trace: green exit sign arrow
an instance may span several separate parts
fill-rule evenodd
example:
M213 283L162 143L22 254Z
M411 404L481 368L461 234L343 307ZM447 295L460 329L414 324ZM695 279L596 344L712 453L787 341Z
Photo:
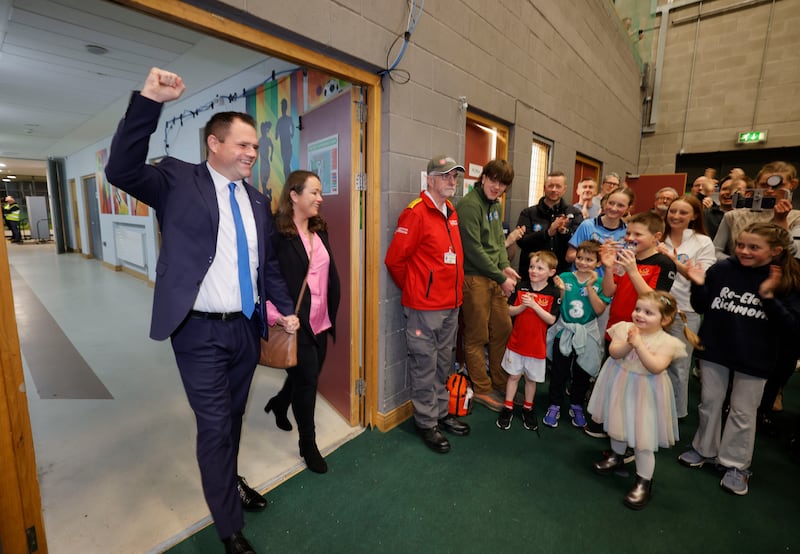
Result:
M766 142L767 138L767 131L748 131L746 132L740 132L738 135L738 143L742 144L746 144L759 143Z

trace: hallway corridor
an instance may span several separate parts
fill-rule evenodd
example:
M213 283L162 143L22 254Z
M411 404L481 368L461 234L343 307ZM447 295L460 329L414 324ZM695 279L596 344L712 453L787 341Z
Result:
M211 522L203 496L195 456L195 424L182 387L169 343L151 341L148 333L153 290L144 281L108 269L77 254L57 255L53 244L8 245L11 274L48 545L52 554L160 552ZM272 415L263 413L263 404L280 388L285 372L259 366L254 379L242 434L239 472L260 492L274 487L306 467L298 455L296 430L288 434L276 428ZM317 430L319 447L325 455L361 432L360 427L352 428L321 398L317 405Z

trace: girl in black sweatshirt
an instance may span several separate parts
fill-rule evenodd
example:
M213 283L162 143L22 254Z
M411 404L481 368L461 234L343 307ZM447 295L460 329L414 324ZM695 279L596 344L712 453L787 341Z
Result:
M699 333L703 349L694 353L700 360L702 389L699 410L699 426L692 442L692 449L679 455L679 462L690 467L699 467L712 460L727 469L720 486L737 495L747 494L756 429L756 415L767 378L777 365L788 357L778 353L791 347L796 338L791 338L800 323L800 264L792 255L792 238L787 230L774 224L756 223L745 228L738 236L734 256L716 263L704 272L700 267L690 267L688 276L691 281L691 303L696 312L705 315ZM731 373L733 382L730 400L730 411L723 430L722 409Z

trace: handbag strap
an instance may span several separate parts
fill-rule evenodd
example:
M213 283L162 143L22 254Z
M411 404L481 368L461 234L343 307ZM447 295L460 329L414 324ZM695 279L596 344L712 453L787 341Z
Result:
M314 249L313 239L314 235L312 234L309 240L310 244L309 253L309 258L308 269L305 277L303 281L301 289L296 305L294 314L297 315L305 292L307 287L308 276L310 272L313 255L313 247Z

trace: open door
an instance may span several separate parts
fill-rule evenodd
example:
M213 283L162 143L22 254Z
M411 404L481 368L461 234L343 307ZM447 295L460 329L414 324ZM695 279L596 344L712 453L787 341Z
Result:
M76 183L75 179L70 179L69 182L71 217L73 224L73 232L74 242L72 248L68 247L68 251L82 252L81 231L77 197Z
M360 244L358 198L354 192L355 174L353 155L353 123L355 86L341 91L338 96L303 114L300 135L299 167L318 173L323 185L322 215L328 223L330 244L341 282L341 300L336 322L336 342L330 344L320 377L318 390L352 426L359 423L358 358L358 330L362 328L360 320L363 311L354 307L360 296L360 269L359 248L352 246Z
M81 178L84 189L84 195L86 211L90 232L88 233L89 245L89 257L102 261L102 241L100 227L100 212L98 200L97 183L96 175L88 175Z

